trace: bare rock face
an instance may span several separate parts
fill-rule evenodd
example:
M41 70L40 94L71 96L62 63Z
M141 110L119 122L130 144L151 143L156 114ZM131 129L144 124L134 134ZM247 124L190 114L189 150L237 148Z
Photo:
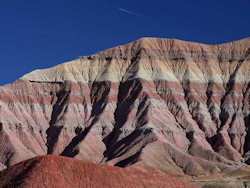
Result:
M6 168L1 162L0 165L0 171L5 169Z
M247 154L250 150L250 38L219 45L208 45L171 39L143 38L129 44L106 50L92 56L80 57L76 60L43 70L37 70L26 75L11 84L0 87L0 162L7 166L38 155L52 154L76 158L97 163L105 163L116 166L125 167L136 165L147 168L155 168L172 175L207 176L213 174L218 174L229 168L238 168L244 161L248 161Z
M128 187L145 188L163 187L174 188L198 188L199 186L181 181L175 178L171 178L160 173L150 174L137 169L130 168L124 169L106 165L99 165L92 163L85 163L79 160L56 156L45 156L41 157L37 157L17 164L1 172L0 173L0 186L8 188L8 187L33 188L59 188L63 187L68 188L80 187L107 188Z

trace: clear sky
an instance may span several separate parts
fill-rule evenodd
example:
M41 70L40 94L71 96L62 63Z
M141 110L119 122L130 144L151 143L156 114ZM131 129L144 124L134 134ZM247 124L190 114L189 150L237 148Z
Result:
M154 37L175 38L206 43L220 43L250 37L250 0L244 0L143 0L55 0L2 0L0 3L0 56L1 60L0 79L0 85L14 81L26 73L30 72L35 69L46 68L77 58L79 56L89 55L98 51L129 42L142 37Z

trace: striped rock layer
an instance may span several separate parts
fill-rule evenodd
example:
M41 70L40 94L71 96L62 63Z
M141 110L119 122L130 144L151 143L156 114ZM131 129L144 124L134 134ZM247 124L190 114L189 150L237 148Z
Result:
M250 163L248 159L250 148L250 38L218 45L208 45L171 39L143 38L128 44L103 51L92 56L84 57L47 69L34 71L22 77L13 83L0 87L0 162L7 167L21 161L38 155L51 154L60 155L98 163L105 163L121 167L136 165L155 168L170 174L197 176L214 174L219 173L226 169L237 167L243 163Z

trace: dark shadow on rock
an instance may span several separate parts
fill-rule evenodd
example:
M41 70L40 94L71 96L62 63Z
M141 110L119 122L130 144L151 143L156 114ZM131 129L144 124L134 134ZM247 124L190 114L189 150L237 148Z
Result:
M54 150L54 147L58 141L59 136L62 130L63 126L52 126L54 125L50 126L46 131L47 137L47 144L46 142L47 148L47 154L52 154Z
M11 178L3 187L3 188L7 188L20 187L24 182L25 184L25 180L29 175L29 174L34 167L35 167L38 162L39 161L33 160L30 162L29 160L26 165L23 166L26 168L19 170L21 169L15 169L13 170L19 171L16 176L12 177Z
M141 82L138 78L134 80L128 81L120 83L118 97L117 107L115 111L115 122L114 127L111 133L104 138L103 141L106 146L107 150L115 143L119 136L122 132L120 129L123 127L126 122L128 118L128 116L131 111L138 96L142 90L142 87Z
M132 165L139 161L139 158L142 150L141 150L137 152L133 155L115 164L114 166L123 167L121 168L126 167Z
M141 50L139 50L131 59L130 65L128 67L125 74L126 75L128 76L126 80L124 82L122 78L122 81L120 83L118 91L118 98L115 112L114 116L115 122L114 127L110 134L106 136L103 140L103 141L106 146L107 150L113 142L115 142L119 136L122 132L121 132L120 128L122 128L126 121L130 112L133 107L134 103L142 89L142 85L140 79L134 79L134 77L137 73L139 69L139 62Z
M150 135L152 132L152 130L150 129L137 129L132 132L132 133L115 143L111 146L110 145L109 149L104 152L104 157L108 160L119 157L125 154L132 148L136 145L140 143L141 143L141 147L145 147L144 146L154 140L152 139L150 139ZM141 136L143 137L140 137ZM146 138L147 137L149 138ZM144 141L146 142L143 142Z
M121 156L127 153L133 148L138 147L137 151L138 150L142 151L141 150L148 144L154 141L152 130L151 128L144 127L144 125L148 123L147 115L149 107L148 98L147 94L143 94L140 100L137 111L136 116L135 130L131 131L129 135L125 137L118 141L118 137L122 132L122 130L115 127L112 132L108 135L112 140L113 138L112 142L106 143L106 150L103 154L105 160L108 161ZM125 166L131 164L136 161L139 156L139 152L138 155L134 154L131 156L126 160L116 164L119 166ZM117 122L116 126L120 128L126 123L122 120L123 121L117 121ZM127 114L123 114L123 116L128 116L128 113L130 113L130 107L132 106L126 106L127 110ZM115 133L117 137L112 137ZM135 99L138 99L136 95ZM134 102L129 105L133 105ZM122 114L119 115L122 116Z
M224 96L221 99L221 104L220 102L221 106L220 104L221 114L220 112L219 117L221 122L220 129L221 131L223 127L227 121L230 117L230 115L226 108L223 108L224 103L228 102L226 101L228 97L230 97L231 94L233 94L233 87L234 89L236 79L235 78L241 65L244 60L241 60L237 65L234 72L231 74L229 80L226 85L225 92Z
M127 78L121 82L120 83L118 91L118 98L116 108L114 115L115 123L112 131L102 140L106 147L103 157L102 163L105 159L107 161L120 156L132 149L135 145L139 144L138 149L142 149L149 141L146 141L147 139L140 138L140 135L144 134L145 129L141 128L148 122L147 116L149 104L148 106L147 102L148 98L146 94L143 93L137 111L136 115L136 119L135 130L130 131L129 135L119 140L119 136L125 131L122 129L127 121L129 115L134 107L135 102L138 98L142 92L143 88L142 83L142 79L136 78L139 68L139 61L141 57L142 49L135 53L135 56L131 58L131 62L126 71ZM125 166L133 161L137 160L137 155L133 155L135 156L131 156L126 160L117 164L119 166Z
M3 129L3 125L1 121L0 123L0 133L1 133Z
M111 86L111 82L107 81L102 81L104 82L94 82L92 85L91 92L90 94L92 106L91 117L92 119L89 125L82 131L77 131L76 135L77 134L65 148L63 152L59 155L69 157L74 157L79 153L79 149L77 148L78 144L82 142L89 132L95 123L98 121L99 117L104 110L108 102L108 96L110 92Z
M245 137L244 150L244 154L248 152L250 149L250 115L249 115L243 120L245 120L246 132L247 133ZM250 159L245 163L250 164Z
M61 90L57 93L56 94L57 100L55 104L54 103L52 113L51 115L51 119L49 123L50 126L49 127L46 131L47 137L47 144L46 142L47 148L47 154L52 154L55 146L58 141L58 139L63 127L63 125L58 126L57 124L56 126L56 122L62 118L65 112L66 110L67 112L67 105L71 91L70 90L70 83L63 83Z
M61 156L72 157L72 158L76 156L79 152L79 149L77 147L78 144L85 138L89 131L90 131L91 127L88 127L83 130L85 131L81 131L78 135L73 138L69 144L65 147L64 151L60 154Z

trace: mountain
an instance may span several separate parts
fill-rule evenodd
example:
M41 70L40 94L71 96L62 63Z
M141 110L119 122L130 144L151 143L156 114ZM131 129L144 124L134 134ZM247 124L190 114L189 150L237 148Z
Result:
M0 87L0 152L0 162L8 167L24 160L40 155L52 154L75 158L90 162L107 164L120 167L139 166L145 168L155 168L169 175L194 177L213 176L244 167L249 164L250 146L250 38L218 45L209 45L172 39L152 38L143 38L128 44L109 49L87 57L80 57L73 61L61 64L49 69L37 70L25 75L13 83Z
M17 187L50 188L63 187L67 188L78 187L89 187L98 188L102 187L106 188L129 187L133 187L142 188L146 187L150 188L157 187L180 188L198 188L198 186L184 182L175 178L170 178L156 171L153 175L142 171L142 170L130 168L124 169L106 165L99 165L92 163L85 163L79 160L56 156L43 156L30 159L17 164L4 171L0 172L0 187Z

